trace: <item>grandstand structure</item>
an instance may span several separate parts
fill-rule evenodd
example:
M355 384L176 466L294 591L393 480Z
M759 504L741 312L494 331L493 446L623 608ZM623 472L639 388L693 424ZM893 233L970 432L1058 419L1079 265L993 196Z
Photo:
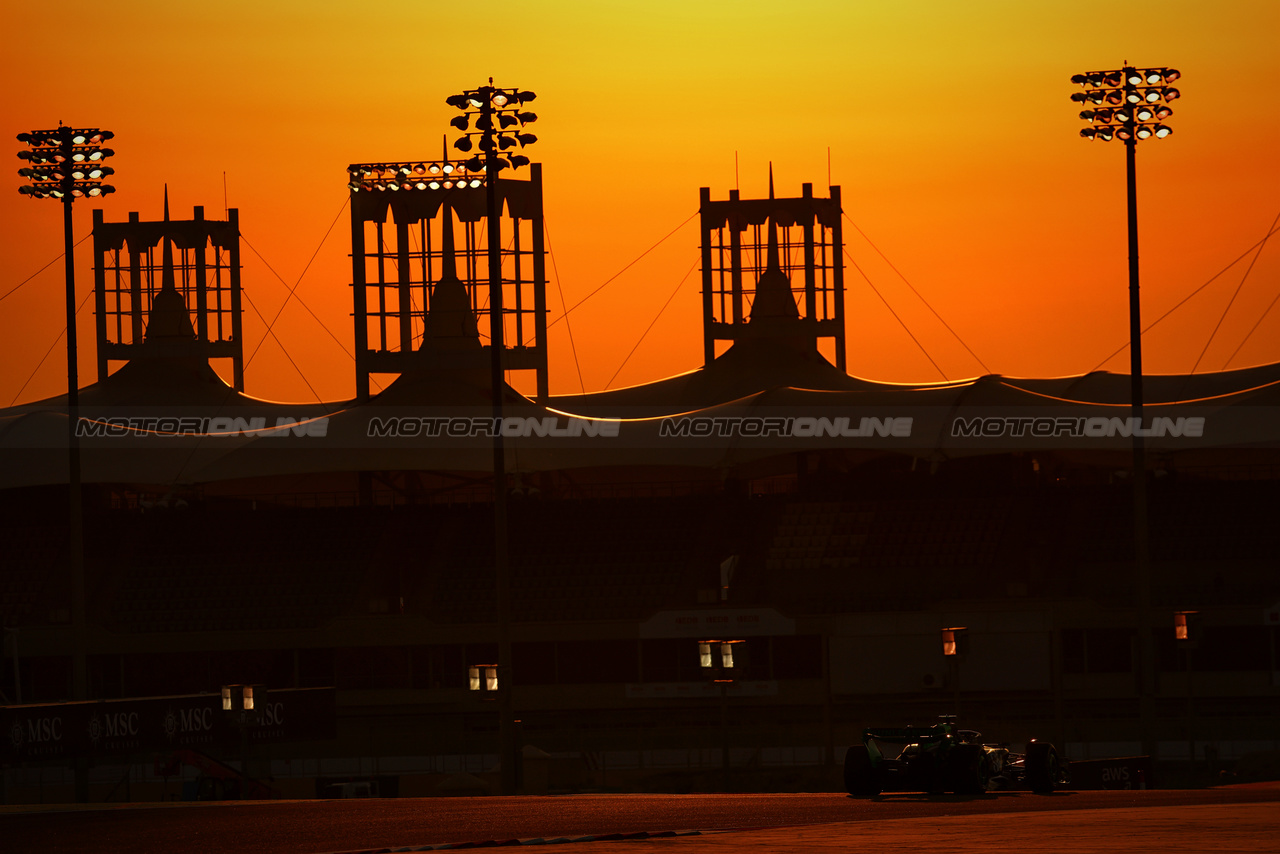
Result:
M1270 748L1280 687L1280 535L1271 518L1280 486L1279 364L1217 374L1147 378L1147 424L1127 421L1128 377L1102 373L1055 379L986 378L911 387L862 380L846 372L843 297L839 187L827 196L716 201L702 190L705 365L684 375L629 389L556 397L547 394L541 227L541 172L534 187L509 187L507 213L526 238L503 262L516 324L511 365L541 372L536 400L502 387L504 420L496 426L477 317L487 276L474 241L478 188L460 185L434 197L405 190L389 203L353 189L354 312L362 343L357 399L302 407L264 403L221 381L207 360L239 353L236 223L162 222L95 223L96 278L102 358L129 360L81 392L88 613L83 633L70 620L64 398L0 410L0 525L6 799L69 800L71 763L89 759L96 798L171 795L155 733L119 743L53 738L56 704L82 699L91 711L142 697L202 697L234 684L276 691L336 688L335 723L257 740L209 740L199 750L295 796L312 796L334 781L380 779L383 793L440 794L491 789L498 747L495 705L471 674L498 659L491 456L494 431L507 443L513 658L509 677L526 747L523 791L671 790L831 785L844 748L869 724L925 721L946 712L997 740L1051 739L1075 759L1153 751L1165 779L1199 779ZM1134 428L1147 430L1152 598L1144 616L1134 574L1130 449ZM1139 631L1154 633L1153 718L1143 720ZM707 641L734 642L734 669L701 655ZM944 656L940 630L966 628L962 656ZM383 393L367 393L370 373L398 374ZM1190 642L1175 638L1175 615L1193 613ZM74 697L78 655L83 655L88 697ZM836 365L819 353L820 338L838 342ZM213 305L203 255L215 248ZM162 241L159 268L142 263Z

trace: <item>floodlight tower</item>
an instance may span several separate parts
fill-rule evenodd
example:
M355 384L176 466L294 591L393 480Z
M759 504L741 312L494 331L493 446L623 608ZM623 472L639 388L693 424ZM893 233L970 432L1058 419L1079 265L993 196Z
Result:
M1163 123L1173 113L1170 103L1180 97L1180 91L1170 85L1182 76L1178 70L1164 67L1138 69L1126 65L1118 70L1089 72L1072 76L1071 81L1084 89L1071 95L1072 101L1088 106L1079 115L1091 124L1079 132L1084 139L1107 141L1118 139L1125 143L1126 164L1132 414L1137 428L1141 428L1143 409L1141 337L1135 153L1138 141L1152 138L1161 139L1171 135L1173 130ZM1141 429L1133 429L1133 482L1135 565L1139 618L1140 682L1140 711L1144 752L1153 753L1154 687L1155 652L1150 623L1151 589L1145 452Z
M18 157L27 163L18 173L30 182L19 187L19 192L33 198L55 198L63 203L67 356L68 368L67 411L70 579L71 583L73 646L73 697L79 700L88 699L86 643L86 614L80 455L76 431L78 420L78 371L74 258L73 203L77 198L98 197L114 192L113 186L101 182L115 171L102 162L115 153L101 145L115 135L111 132L95 128L71 128L60 125L57 129L19 133L17 139L29 147L18 152ZM75 788L77 800L83 802L88 800L88 785L85 766L77 764Z
M449 123L465 134L454 142L454 147L465 154L478 147L479 151L466 165L467 171L482 171L485 177L490 311L490 369L494 424L502 424L504 313L502 295L500 212L498 201L499 174L505 169L530 165L528 157L508 150L536 143L537 136L522 129L538 119L536 114L521 109L537 96L529 90L495 88L491 77L487 86L448 97L445 102L463 112ZM496 429L493 440L493 458L495 546L495 579L499 628L498 695L500 713L501 781L503 794L515 794L517 783L516 764L518 760L511 698L511 585L508 546L505 457L501 429Z
M34 198L55 198L63 203L68 365L68 407L72 453L72 474L74 485L78 485L79 465L74 428L78 402L78 378L76 336L76 312L72 205L76 198L98 197L115 192L113 186L101 182L115 171L103 162L115 152L101 146L115 134L95 128L74 128L61 126L56 129L18 134L17 139L30 147L18 152L18 157L30 164L19 169L19 175L32 182L19 187L19 192Z
M1169 104L1180 97L1179 90L1168 85L1181 77L1180 71L1168 68L1137 69L1127 66L1119 70L1074 75L1071 80L1085 89L1071 95L1072 101L1091 106L1080 113L1080 117L1092 126L1081 129L1080 136L1087 139L1107 141L1118 139L1125 143L1128 226L1132 401L1134 417L1142 417L1142 380L1135 150L1138 141L1152 138L1161 139L1172 134L1172 129L1163 123L1173 112Z
M357 398L369 399L372 374L432 373L450 371L485 374L494 362L492 352L485 353L473 319L488 314L490 328L499 316L507 333L488 343L501 349L504 371L533 371L539 401L549 396L546 339L545 263L541 166L516 153L501 157L490 170L483 151L451 156L446 144L444 156L406 161L361 163L348 165L351 214ZM452 126L467 130L473 113L480 113L477 125L484 123L483 111L471 101L487 104L476 91L449 100L468 113L453 118ZM491 209L506 219L486 234L505 234L509 248L500 250L497 264L490 264L489 239L481 231ZM537 120L532 112L498 108L488 122L504 129ZM500 151L534 142L532 133L494 135L493 143ZM459 151L472 152L485 131L459 138ZM494 89L513 103L531 100L534 93ZM444 320L465 313L470 328L464 332ZM528 180L513 179L514 167L529 165ZM470 306L464 313L454 280L465 290ZM443 294L437 287L442 276L452 281Z

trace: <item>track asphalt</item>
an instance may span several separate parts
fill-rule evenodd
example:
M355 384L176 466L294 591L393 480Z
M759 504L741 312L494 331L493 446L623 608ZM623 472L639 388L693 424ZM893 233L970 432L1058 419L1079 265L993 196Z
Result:
M730 854L741 850L757 854L795 854L799 852L839 852L983 854L1004 851L1068 852L1075 854L1167 854L1171 852L1272 854L1280 851L1280 805L1274 803L1061 811L849 822L781 828L701 833L696 836L646 839L632 842L586 842L573 846L572 854Z
M1090 852L1194 852L1280 854L1280 783L1199 790L1064 792L1046 796L1017 793L962 798L897 795L858 800L839 794L748 795L620 795L494 798L12 806L0 807L0 849L7 854L221 852L244 854L363 854L521 846L566 854L725 854L742 850L757 852L935 852L989 854L994 851Z

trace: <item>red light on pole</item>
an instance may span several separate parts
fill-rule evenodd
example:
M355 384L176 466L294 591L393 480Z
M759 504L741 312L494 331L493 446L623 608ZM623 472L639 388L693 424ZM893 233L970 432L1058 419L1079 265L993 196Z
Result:
M967 650L967 627L950 627L941 630L942 652L944 656L958 656L964 654Z

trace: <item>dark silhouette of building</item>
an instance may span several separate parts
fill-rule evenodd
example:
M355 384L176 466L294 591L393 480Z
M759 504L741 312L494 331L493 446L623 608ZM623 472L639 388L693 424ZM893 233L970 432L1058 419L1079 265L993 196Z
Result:
M163 221L143 222L132 212L127 223L106 223L102 209L94 210L95 304L99 382L107 380L111 361L134 363L161 360L172 362L203 362L213 358L230 358L233 365L233 388L244 391L244 375L238 211L229 209L226 222L205 220L203 207L196 206L192 221L170 221L166 189ZM181 255L175 263L174 247Z
M635 389L558 398L547 397L539 169L531 182L503 182L506 213L521 236L503 262L514 290L510 366L540 372L538 400L507 395L514 689L525 742L551 754L543 786L558 789L719 787L726 744L735 787L836 784L832 769L866 724L925 720L958 709L964 723L1003 741L1047 736L1075 758L1129 753L1141 739L1134 680L1136 616L1125 424L1113 415L1127 393L1127 377L1101 373L1058 379L983 378L907 389L854 378L817 351L825 336L844 354L839 197L713 201L702 191L707 363L686 375ZM95 700L208 692L229 684L337 688L337 740L254 747L250 767L274 774L283 794L308 794L334 780L395 777L401 795L450 791L492 771L496 726L492 704L470 686L470 668L497 660L487 356L483 334L484 253L475 238L475 188L419 189L413 163L359 175L360 181L414 180L414 189L357 191L352 215L359 400L301 409L254 401L215 377L207 359L239 356L234 221L98 224L99 346L128 363L83 391L85 416L111 426L149 403L148 417L195 418L192 430L124 427L85 442L90 685ZM1217 374L1147 379L1148 403L1170 413L1167 434L1151 437L1151 532L1159 656L1158 769L1167 775L1222 768L1270 743L1280 649L1277 576L1275 399L1280 365ZM70 697L69 595L52 569L65 564L64 457L55 446L66 405L57 398L0 412L5 471L0 498L0 614L8 631L0 687L9 702L52 703ZM8 752L8 792L57 799L66 752ZM741 641L723 711L698 647L707 640ZM127 750L95 757L104 768L132 764L139 794L156 787L149 762ZM959 664L942 656L940 629L967 626L969 650ZM1195 649L1176 645L1172 615L1197 610ZM370 394L368 377L398 374L386 391ZM207 745L223 761L238 761L237 747Z

